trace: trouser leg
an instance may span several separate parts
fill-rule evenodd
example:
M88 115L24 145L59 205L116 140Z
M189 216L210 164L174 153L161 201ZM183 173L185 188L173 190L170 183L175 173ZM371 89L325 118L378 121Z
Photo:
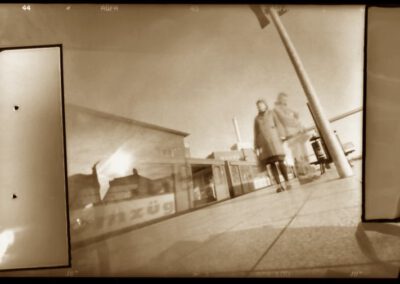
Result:
M285 181L289 181L288 175L287 168L284 162L285 161L279 161L279 169L284 177Z
M275 180L277 184L280 184L279 173L275 163L271 163L270 165L271 167L271 171Z

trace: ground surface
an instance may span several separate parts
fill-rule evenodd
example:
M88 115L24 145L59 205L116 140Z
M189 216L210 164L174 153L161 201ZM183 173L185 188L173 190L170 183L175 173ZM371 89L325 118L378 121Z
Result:
M334 167L318 180L306 185L299 185L295 180L291 191L277 193L271 188L264 189L139 229L128 232L72 251L72 269L26 272L30 275L123 276L191 276L310 277L397 277L400 265L400 226L396 224L360 224L361 216L361 162L356 162L354 168L355 176L347 179L338 179ZM17 275L21 273L14 272L6 274Z

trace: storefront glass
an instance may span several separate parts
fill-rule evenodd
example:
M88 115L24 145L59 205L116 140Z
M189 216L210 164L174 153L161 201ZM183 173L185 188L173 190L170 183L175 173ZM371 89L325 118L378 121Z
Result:
M70 216L71 232L74 242L86 241L91 239L116 233L120 230L173 214L176 212L175 203L175 186L176 180L173 165L143 165L133 170L132 174L111 180L109 188L102 201L96 193L100 189L95 178L91 177L92 184L81 182L72 184L71 192L82 192L81 196L75 196L70 205Z
M217 200L217 197L215 185L215 178L213 174L212 167L209 165L201 165L197 166L192 164L193 193L193 203L194 207L198 207L209 203Z
M158 128L74 106L67 106L67 126L69 131L67 137L69 202L72 245L86 243L122 232L161 218L189 209L188 179L184 150L183 135Z
M253 165L252 167L251 165L251 170L253 178L253 186L254 190L255 190L270 186L271 185L271 181L269 177L267 175L266 169L257 165Z
M227 175L225 171L225 167L223 163L219 165L213 165L214 180L215 182L217 196L217 200L224 200L230 198L228 181L227 179Z

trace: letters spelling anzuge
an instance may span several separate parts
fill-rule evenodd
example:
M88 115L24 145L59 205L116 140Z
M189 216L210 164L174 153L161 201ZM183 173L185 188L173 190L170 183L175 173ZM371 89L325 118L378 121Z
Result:
M113 212L113 214L102 216L97 216L92 219L92 221L86 219L87 225L94 224L96 228L96 230L117 225L121 225L124 223L132 221L138 221L140 219L144 218L147 220L151 220L155 218L161 217L160 214L162 211L162 217L174 213L174 201L169 201L161 203L157 200L153 200L148 202L146 206L134 208L126 208L126 211L122 206L117 209L120 212ZM104 208L94 208L94 210L107 210L102 206ZM137 222L133 223L137 225ZM92 213L95 214L95 212ZM89 227L85 226L87 228Z

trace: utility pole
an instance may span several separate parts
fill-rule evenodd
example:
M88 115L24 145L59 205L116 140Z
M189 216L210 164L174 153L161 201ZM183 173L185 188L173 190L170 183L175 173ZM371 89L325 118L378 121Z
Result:
M232 120L234 125L235 132L237 140L237 143L240 144L242 142L241 139L240 133L237 121L237 119L235 116Z
M243 155L243 160L245 160L246 162L247 158L246 153L242 146L243 146L242 144L240 132L237 120L237 118L235 117L232 119L236 136L237 141L236 146L237 146L237 150L241 151Z
M353 175L353 171L346 158L339 143L323 110L318 97L295 48L286 30L281 21L279 16L274 7L268 5L266 9L268 13L269 13L283 43L300 81L310 106L314 114L317 123L330 154L335 165L338 173L341 178L349 177Z

